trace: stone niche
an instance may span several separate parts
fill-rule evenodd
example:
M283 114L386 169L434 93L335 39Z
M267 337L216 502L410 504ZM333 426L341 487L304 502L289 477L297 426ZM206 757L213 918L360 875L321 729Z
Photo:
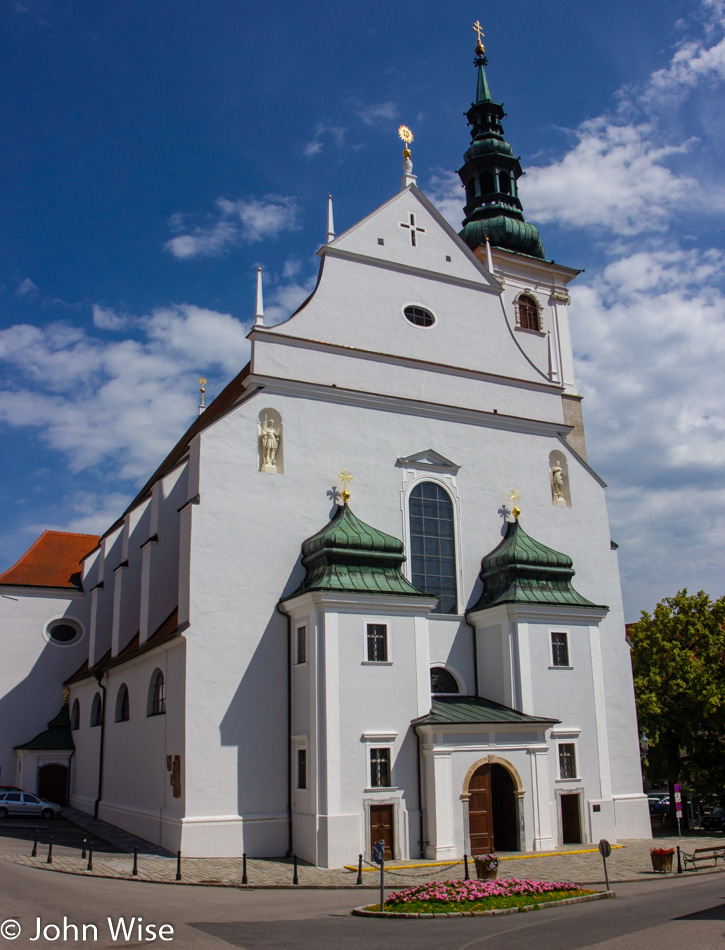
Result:
M258 446L258 471L268 474L282 474L284 470L284 439L282 418L278 411L267 407L259 413L257 424Z
M549 454L549 478L553 505L559 507L571 507L571 500L568 464L565 454L557 449Z

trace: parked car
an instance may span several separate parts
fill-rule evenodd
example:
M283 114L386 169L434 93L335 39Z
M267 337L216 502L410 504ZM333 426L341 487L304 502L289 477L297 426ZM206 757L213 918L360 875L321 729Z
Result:
M62 810L60 805L46 801L31 793L16 791L5 791L0 793L0 819L5 818L9 815L30 816L39 816L45 820L51 819L60 814Z
M719 807L713 809L711 813L702 817L701 823L703 830L710 832L720 831L721 832L725 831L725 808Z
M22 789L15 786L5 785L0 785L0 793L8 791L17 791L22 792Z

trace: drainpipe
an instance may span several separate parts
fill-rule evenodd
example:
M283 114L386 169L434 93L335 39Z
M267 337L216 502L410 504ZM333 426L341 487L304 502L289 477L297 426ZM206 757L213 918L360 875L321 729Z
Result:
M476 627L467 620L467 617L464 617L465 621L471 629L472 633L473 656L474 686L475 696L479 697L479 681L477 649Z
M106 688L102 683L104 672L102 671L95 674L96 681L102 692L102 705L101 730L99 756L97 797L94 804L94 817L98 819L99 806L102 798L103 788L104 745L105 735L106 703Z
M419 807L419 826L420 848L420 857L424 859L425 855L424 827L425 829L423 800L422 793L422 760L421 737L416 728L415 730L417 739L418 752L417 763L417 774Z
M288 850L288 857L293 854L292 790L292 776L291 772L292 754L292 714L291 691L292 680L291 667L291 661L293 645L292 638L292 617L283 610L281 603L277 603L277 610L286 617L288 630L287 673L287 723L288 739L287 772Z

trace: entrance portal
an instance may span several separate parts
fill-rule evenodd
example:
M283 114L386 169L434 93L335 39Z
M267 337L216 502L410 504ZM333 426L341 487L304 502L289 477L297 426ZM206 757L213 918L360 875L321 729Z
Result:
M66 766L56 763L51 763L40 767L38 774L38 796L48 801L62 805L67 805L68 770Z
M577 843L581 843L580 804L580 795L576 794L564 794L560 796L561 806L561 818L562 844Z
M386 861L394 858L393 805L370 805L371 840L370 845L370 854L373 855L373 847L376 842L382 839L385 843L384 857Z
M517 822L517 806L514 782L510 772L503 765L486 763L477 768L469 782L469 830L471 854L491 853L497 850L519 850Z

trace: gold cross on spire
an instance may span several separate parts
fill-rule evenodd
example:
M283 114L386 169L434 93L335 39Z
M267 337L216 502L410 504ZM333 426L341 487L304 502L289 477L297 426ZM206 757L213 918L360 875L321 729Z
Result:
M344 486L341 496L344 504L348 503L350 497L350 493L348 489L348 484L353 480L353 476L347 469L343 469L338 476Z
M521 494L518 490L514 489L509 494L510 499L513 501L514 505L512 512L516 521L518 521L521 512L516 503L521 499Z
M485 48L482 42L482 36L486 36L485 35L479 21L477 19L472 28L477 33L478 43L477 41L476 51L481 53L485 52Z

